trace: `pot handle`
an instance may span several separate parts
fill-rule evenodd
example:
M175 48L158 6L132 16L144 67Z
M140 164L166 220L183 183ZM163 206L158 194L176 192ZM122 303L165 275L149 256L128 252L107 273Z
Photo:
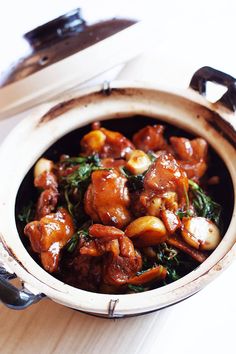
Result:
M233 77L225 73L210 67L204 66L195 72L190 82L190 87L195 90L199 92L201 95L205 95L206 91L206 85L207 81L213 82L224 86L228 89L226 92L217 102L222 104L229 109L234 112L236 111L236 79Z
M9 280L12 279L16 278L16 275L7 272L4 267L0 266L0 301L5 304L8 308L19 310L24 309L42 299L45 296L42 294L37 294L35 295L32 293L23 289L19 289L10 283Z

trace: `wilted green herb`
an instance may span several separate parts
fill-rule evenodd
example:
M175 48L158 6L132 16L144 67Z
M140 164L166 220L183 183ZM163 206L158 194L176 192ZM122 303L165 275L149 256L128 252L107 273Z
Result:
M142 258L142 269L145 270L149 268L150 268L150 266L147 258L143 253Z
M87 157L79 156L77 157L67 158L62 162L68 165L74 166L75 165L87 163L91 163L99 167L100 165L100 159L98 155L99 154L94 154Z
M78 241L78 239L79 239L77 234L78 233L74 234L70 240L67 245L67 251L70 253L72 253L75 249L77 245Z
M65 189L65 194L64 192L66 202L67 204L67 208L69 212L73 217L74 213L74 207L69 198L68 191L69 190Z
M82 215L84 213L79 209L82 209L81 204L85 192L88 186L91 181L91 175L93 171L101 169L100 164L100 160L98 155L93 155L86 157L82 157L80 156L66 159L62 162L70 166L74 166L78 165L78 168L74 171L66 176L61 178L61 184L60 182L61 189L61 193L64 197L68 210L76 221L78 214Z
M186 204L186 210L181 209L177 210L176 214L181 220L184 217L188 217L193 216L193 210L190 209L190 205L189 196L185 186L184 184L184 192Z
M157 257L158 264L160 264L167 268L167 276L169 281L174 281L180 278L180 275L176 272L176 267L177 269L180 263L178 258L179 254L177 250L176 249L169 246L165 243L162 243L158 246Z
M64 181L67 186L72 187L78 187L82 184L88 184L90 181L90 177L92 172L96 170L101 169L100 164L100 160L98 156L99 155L90 155L92 156L84 157L78 157L66 159L65 162L74 165L79 165L78 168L67 176L63 178Z
M189 204L190 206L189 200L188 191L187 193L186 187L184 184L184 192L186 203L186 209L188 212L189 208Z
M92 156L85 157L77 156L79 157L69 158L64 160L63 163L71 165L78 165L78 168L76 170L65 177L62 177L62 181L64 185L67 189L69 188L78 187L82 184L88 184L90 180L90 178L92 171L102 168L100 166L100 160L98 156L99 155L90 155Z
M100 168L97 167L92 165L93 164L83 163L85 164L81 164L75 171L68 175L65 179L66 184L70 186L71 187L78 187L82 184L86 184L86 185L90 182L90 178L92 171L93 171Z
M187 212L183 210L177 210L176 213L177 216L181 219L186 216L187 216Z
M69 241L66 246L66 248L69 253L73 253L76 248L77 245L79 240L83 238L87 240L89 239L89 234L87 229L79 229L72 237Z
M149 158L152 163L155 161L156 161L157 157L156 156L153 152L149 151L151 152L147 152L149 153L147 154Z
M178 255L178 251L176 249L169 246L165 243L161 243L158 247L158 248L157 256L158 262L162 263L166 263L170 261L170 260L174 260L177 265L178 265L178 261L176 257Z
M34 211L33 202L31 201L30 200L29 204L23 207L20 214L18 214L18 219L22 222L26 223L26 224L33 220L34 215Z
M180 279L181 276L177 274L176 270L172 268L168 267L170 268L167 268L167 275L170 280L171 278L171 281L175 281L179 279Z
M121 172L124 174L128 181L127 186L130 191L135 191L143 189L144 176L145 174L134 175L129 172L126 168L122 167L120 167Z
M144 175L135 175L128 177L128 183L127 185L130 191L134 191L143 189Z
M130 284L128 284L128 289L135 293L143 292L147 290L149 289L142 287L144 286L138 286Z
M194 215L194 214L193 210L189 209L185 210L180 209L176 211L176 215L181 219L184 217L190 217Z
M201 190L200 186L191 180L189 180L189 184L194 197L193 202L193 204L198 216L201 216L213 221L214 222L215 222L218 226L220 221L221 207L218 203L214 202L210 197L206 195L202 189Z

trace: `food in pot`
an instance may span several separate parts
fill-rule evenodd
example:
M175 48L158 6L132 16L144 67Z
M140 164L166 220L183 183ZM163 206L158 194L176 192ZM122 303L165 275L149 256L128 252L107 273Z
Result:
M91 131L83 136L78 147L78 156L62 155L59 160L54 162L43 157L34 166L34 185L38 192L37 201L23 210L19 217L24 226L24 237L29 239L30 250L38 259L44 269L66 283L85 290L103 293L127 293L140 292L156 288L177 280L194 269L208 257L221 241L220 216L221 207L207 194L208 144L203 138L190 139L175 136L165 137L165 127L161 125L149 125L136 132L133 136L132 141L120 133L103 128L99 123L94 123ZM218 176L213 176L209 182L218 181Z

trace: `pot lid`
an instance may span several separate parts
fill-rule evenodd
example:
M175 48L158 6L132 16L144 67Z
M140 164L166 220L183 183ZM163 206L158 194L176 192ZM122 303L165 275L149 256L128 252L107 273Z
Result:
M146 48L147 42L139 39L146 37L144 32L148 30L148 26L137 19L127 18L121 14L113 12L106 13L106 17L96 16L87 9L77 8L25 34L22 39L28 44L25 52L0 74L0 105L1 109L0 118L4 118L22 111L71 89L122 63L126 62L139 54Z

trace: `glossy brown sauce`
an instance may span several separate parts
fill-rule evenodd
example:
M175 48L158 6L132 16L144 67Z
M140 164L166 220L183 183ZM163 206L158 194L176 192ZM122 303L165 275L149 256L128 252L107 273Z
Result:
M101 258L106 251L116 254L115 262L109 254L102 266L106 269L107 285L99 291L101 292L113 292L114 288L112 286L117 268L121 269L119 281L121 285L127 282L127 275L131 271L132 279L131 285L135 285L137 281L134 276L140 269L140 256L129 242L123 235L115 236L107 235L106 242L100 241L82 246L80 256L71 261L69 255L65 255L64 260L62 265L65 271L61 271L60 274L54 273L56 277L72 285L82 287L77 285L83 280L83 288L92 291L97 291L97 287L101 280ZM232 215L233 205L233 188L230 176L222 160L210 148L207 175L203 177L208 179L216 175L219 177L220 184L209 186L209 190L215 201L222 205L222 233L224 234L227 229ZM113 207L108 194L102 199L105 204L104 210L98 207L103 189L102 183L106 181L106 178L114 178L114 183L111 188L116 190L116 186L124 183L120 175L114 176L114 172L104 170L95 172L92 178L94 183L92 188L87 194L89 214L94 213L94 221L106 224L107 212L111 207L111 214L114 215ZM67 154L71 156L77 156L80 151L79 143L83 136L90 131L90 126L86 126L70 133L59 140L42 155L56 162L62 154ZM37 193L33 187L33 174L31 169L26 176L19 189L16 201L16 217L17 227L23 243L34 259L39 262L38 256L33 253L28 239L24 236L22 226L17 217L26 200L31 200L36 201L37 197ZM136 116L131 118L117 119L109 120L102 122L103 127L120 132L129 138L140 129L148 125L153 125L159 123L155 120L147 117ZM182 186L186 183L184 177L181 180L181 171L173 164L170 166L163 156L163 161L159 158L160 167L166 170L171 169L172 173L172 177L168 181L158 180L156 173L152 179L152 170L148 171L146 178L146 192L149 186L151 191L156 184L160 188L161 184L171 186L175 185L177 193L180 193L180 198L183 197L179 191L183 190ZM130 222L129 207L130 200L121 197L118 192L115 196L115 203L120 206L115 211L114 225L122 229ZM180 137L193 138L193 136L183 131L168 124L164 123L166 127L165 134L165 139L173 136ZM81 279L74 280L73 276L66 271L67 267L71 267L70 262L73 262L73 269L80 274ZM165 269L158 268L149 273L148 277L155 276L154 272L159 273L159 279L165 278ZM183 242L177 238L172 238L172 245L181 248L185 251L185 246ZM128 252L132 260L132 265L130 262L126 264L123 257L122 252ZM171 227L175 228L177 222L173 215L165 215L171 220L170 231L171 234ZM97 257L88 258L88 252L97 252ZM163 145L163 141L157 142L155 140L150 143ZM151 198L147 192L143 199ZM112 164L111 158L107 163ZM121 255L117 254L119 248ZM166 216L162 214L162 219ZM159 190L158 193L164 192ZM122 218L118 217L122 214ZM146 277L145 273L142 277Z

